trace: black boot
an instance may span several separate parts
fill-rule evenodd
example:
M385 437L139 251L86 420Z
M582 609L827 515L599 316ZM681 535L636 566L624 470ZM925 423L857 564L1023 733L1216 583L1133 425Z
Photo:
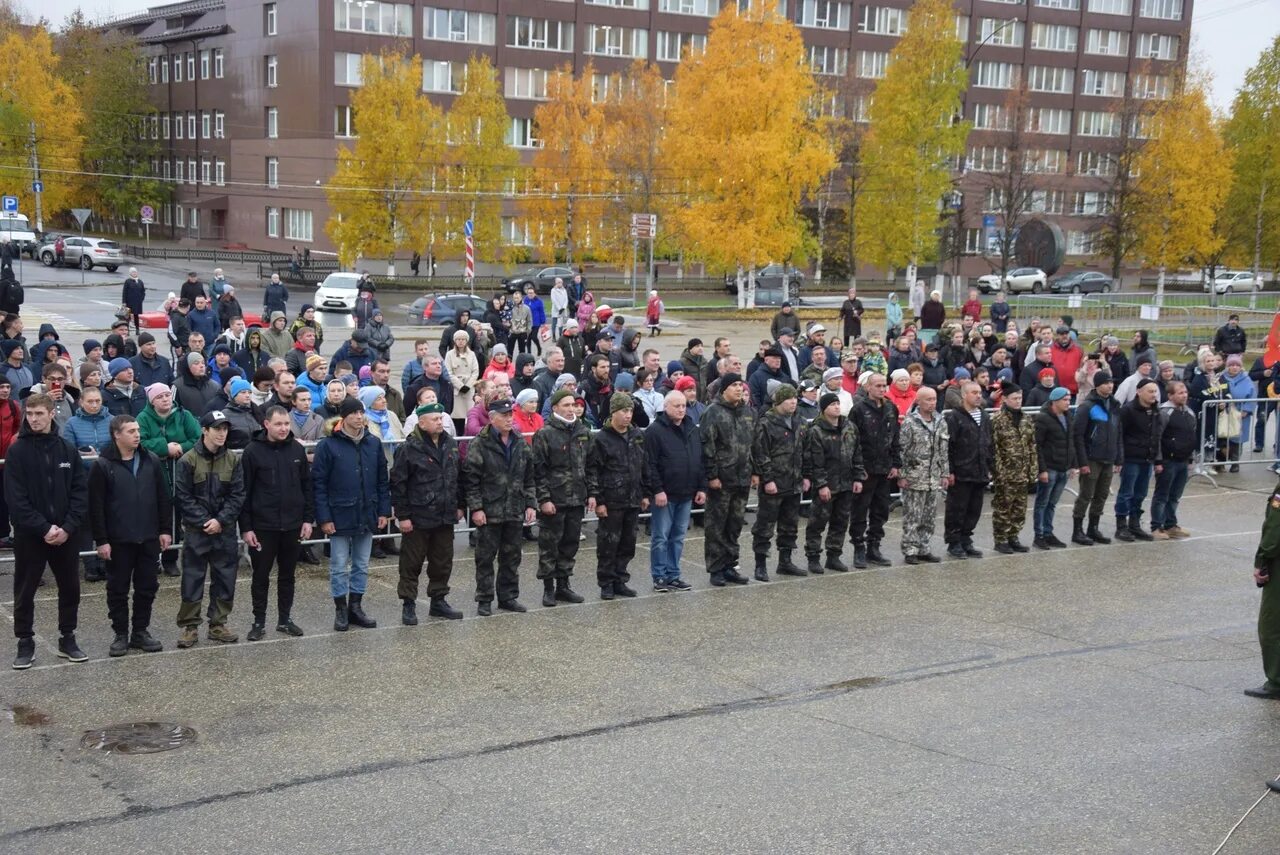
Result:
M1008 545L1012 548L1014 552L1025 553L1029 551L1029 548L1021 543L1017 537L1015 536L1008 541Z
M129 647L127 634L123 633L116 633L112 642L109 648L109 656L114 657L126 656Z
M755 566L754 577L757 581L766 582L770 581L767 569L767 555L759 554L755 554Z
M349 627L349 615L347 597L343 596L334 598L335 608L335 613L334 630L340 632L346 632Z
M1130 514L1129 521L1129 532L1136 540L1145 541L1154 541L1153 536L1142 528L1141 521L1141 513ZM1239 446L1233 446L1238 449Z
M95 557L82 559L84 568L84 577L85 581L90 582L102 581L106 578L104 562Z
M867 560L868 560L867 549L865 545L855 544L855 553L853 566L858 569L864 569L868 567Z
M550 577L544 578L544 591L541 602L544 607L554 607L557 602L555 595L555 579Z
M460 620L464 617L462 612L451 607L444 596L431 597L429 612L429 616L434 617L438 617L450 620Z
M818 575L824 574L825 572L818 555L807 555L807 572L811 574Z
M383 559L387 556L384 548L383 541L374 539L370 554L370 560L378 560Z
M477 614L481 617L487 617L492 615L492 605L491 601L478 601L477 606Z
M1089 527L1087 531L1087 535L1094 543L1106 545L1112 542L1111 538L1104 536L1100 529L1100 516L1091 516L1089 522Z
M964 552L967 557L976 558L981 558L984 554L976 548L971 540L966 539L962 543L962 547Z
M780 550L777 570L778 575L796 576L800 577L809 575L806 570L794 564L791 558L792 550ZM813 563L817 563L815 558Z
M891 561L883 556L879 548L879 542L869 542L866 551L866 558L868 562L877 566L891 566Z
M1033 546L1038 549L1045 550L1049 550L1051 547L1047 541L1041 535L1037 534L1033 539Z
M1094 540L1085 533L1083 518L1073 518L1073 530L1071 542L1083 546L1090 546L1094 544Z
M369 617L363 612L362 603L363 594L351 592L349 596L348 615L350 623L363 628L376 628L377 622Z
M997 541L994 546L996 551L1002 554L1014 554L1015 551L1008 542L1001 541Z
M406 626L414 626L418 625L418 618L416 612L416 601L409 599L404 599L402 609L402 624Z
M714 571L709 574L709 580L711 585L717 587L726 587L727 581L722 571Z
M584 602L584 597L574 592L570 586L570 581L568 577L556 578L556 584L555 597L557 601L575 604L580 604Z
M831 551L827 553L824 568L841 573L848 572L849 568L842 560L840 552Z
M400 555L400 548L393 537L380 542L386 555Z
M1117 515L1116 520L1116 528L1115 539L1124 542L1133 542L1135 539L1130 530L1129 518L1127 516Z

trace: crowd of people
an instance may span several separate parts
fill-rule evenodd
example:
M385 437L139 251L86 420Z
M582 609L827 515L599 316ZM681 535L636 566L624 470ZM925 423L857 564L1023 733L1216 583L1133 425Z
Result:
M0 457L4 457L1 520L15 559L15 669L34 662L34 596L48 567L58 587L59 656L85 661L76 639L80 578L106 581L112 656L162 649L149 629L160 573L181 578L178 647L195 646L203 622L210 642L236 642L230 622L241 550L252 565L250 641L265 637L274 575L276 632L302 635L292 615L297 564L328 556L335 631L377 625L365 610L369 561L397 555L402 623L414 626L424 567L430 616L457 620L463 614L448 602L458 526L469 529L475 551L477 612L520 611L521 541L535 541L543 607L584 601L572 584L588 513L596 523L595 583L603 600L635 597L630 574L642 516L648 514L650 579L657 593L688 591L681 558L695 509L705 525L705 568L714 587L847 570L845 543L853 544L852 567L888 566L885 525L896 502L902 507L901 551L906 564L937 563L934 528L941 501L945 552L955 560L982 557L973 537L990 489L995 550L1008 554L1067 547L1055 530L1055 509L1071 477L1077 477L1070 541L1076 545L1187 537L1176 512L1187 477L1201 454L1231 466L1242 442L1262 442L1268 409L1249 400L1271 392L1271 369L1243 370L1244 335L1234 317L1189 367L1158 360L1144 330L1135 332L1128 353L1111 337L1087 353L1069 316L1019 325L1001 294L985 308L975 293L952 320L937 295L903 309L891 298L883 338L863 326L865 311L853 288L840 309L841 338L784 303L757 351L745 364L727 337L688 340L678 359L666 361L624 317L597 303L581 276L553 285L548 313L536 293L495 295L482 319L463 311L439 338L420 338L394 385L390 337L371 280L362 281L350 332L328 357L321 354L324 330L307 304L290 321L288 290L274 277L263 300L268 329L246 329L241 311L211 309L236 299L220 270L205 284L194 272L170 298L169 358L148 330L129 336L147 291L135 269L123 285L121 314L104 340L85 338L75 358L48 323L28 345L21 315L7 314L0 335ZM753 489L756 505L750 536L753 564L744 572L739 543ZM654 293L638 322L658 335L662 308ZM1030 494L1034 494L1030 547L1022 542ZM1114 483L1114 530L1102 530Z

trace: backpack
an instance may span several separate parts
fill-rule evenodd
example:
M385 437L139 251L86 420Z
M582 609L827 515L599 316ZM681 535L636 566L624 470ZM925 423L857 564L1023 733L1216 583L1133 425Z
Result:
M7 306L21 306L25 298L23 286L13 277L11 268L4 268L5 275L0 278L0 304Z

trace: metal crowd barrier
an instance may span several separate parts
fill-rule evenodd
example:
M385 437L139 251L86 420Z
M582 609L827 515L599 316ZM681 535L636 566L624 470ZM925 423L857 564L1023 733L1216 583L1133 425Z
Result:
M1280 469L1280 399L1262 397L1235 399L1205 399L1198 420L1199 445L1200 453L1191 475L1207 478L1215 487L1218 483L1214 476L1235 467L1265 465L1269 468ZM1223 428L1238 429L1232 437L1220 433L1220 421ZM1268 442L1268 429L1271 435Z

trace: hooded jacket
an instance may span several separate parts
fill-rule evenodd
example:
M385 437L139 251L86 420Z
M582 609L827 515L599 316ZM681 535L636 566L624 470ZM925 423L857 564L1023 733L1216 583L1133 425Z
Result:
M208 376L196 377L184 366L180 367L178 379L174 386L174 396L178 405L183 409L198 417L207 411L208 407L219 397L221 390Z
M87 513L87 475L76 448L67 440L55 433L34 433L24 419L18 438L6 453L4 472L4 490L10 518L17 533L41 539L56 524L72 535L85 524Z
M142 386L135 382L127 389L123 389L112 383L103 387L104 407L111 415L130 415L137 417L147 405L147 398Z
M497 430L486 424L468 444L463 465L463 480L466 503L472 512L483 511L489 523L524 521L525 510L536 507L534 488L534 470L531 447L512 430L508 443L503 443Z
M268 354L268 358L275 357L283 359L287 356L294 343L292 337L287 329L278 330L272 325L261 331L261 350Z
M124 461L113 441L94 462L88 473L89 519L95 544L118 543L140 544L155 541L162 534L172 534L173 513L165 467L162 461L144 448L136 449L133 461ZM127 507L128 513L118 512ZM138 464L135 474L134 461Z
M926 423L918 410L913 408L904 419L900 430L903 462L900 478L906 481L905 489L916 491L942 490L943 479L950 475L950 437L948 423L942 413L935 411L931 422Z
M304 447L291 436L283 442L274 442L264 435L253 439L245 449L241 459L245 492L245 498L239 519L240 531L297 532L303 524L316 518L310 469Z
M1118 465L1123 462L1119 406L1112 397L1102 398L1096 389L1088 395L1083 403L1078 405L1075 413L1074 438L1076 445L1076 461L1079 466L1088 465L1093 461Z
M222 528L221 537L234 537L235 526L240 515L245 497L243 475L239 456L233 454L225 445L211 453L202 440L176 462L174 487L175 499L185 528L198 533L210 519L217 519Z
M97 414L91 415L78 408L75 414L62 429L62 433L77 449L91 448L100 453L108 446L113 446L109 427L112 415L104 406Z
M801 485L801 450L797 427L798 417L784 415L774 407L756 420L752 449L752 472L758 475L762 493L765 484L773 482L779 495L788 495L798 492Z
M609 425L594 433L588 446L586 465L587 496L608 509L638 507L642 499L652 494L643 432L630 424L622 434Z
M163 461L168 460L168 443L178 443L184 454L192 449L200 439L201 431L195 416L176 404L167 417L161 417L149 403L138 417L142 446ZM170 478L170 467L166 464L164 468L166 479Z
M577 507L586 503L586 461L591 432L581 417L570 424L552 414L534 435L532 445L535 501L539 505L549 501L558 507Z
M886 397L878 408L866 394L859 394L854 397L849 416L859 434L864 467L870 475L887 475L891 469L901 469L903 460L900 438L899 422L897 409Z
M247 378L251 378L258 368L266 364L270 358L270 354L262 348L262 332L258 329L246 331L246 346L235 353L232 361L241 368ZM256 338L259 347L252 347Z

